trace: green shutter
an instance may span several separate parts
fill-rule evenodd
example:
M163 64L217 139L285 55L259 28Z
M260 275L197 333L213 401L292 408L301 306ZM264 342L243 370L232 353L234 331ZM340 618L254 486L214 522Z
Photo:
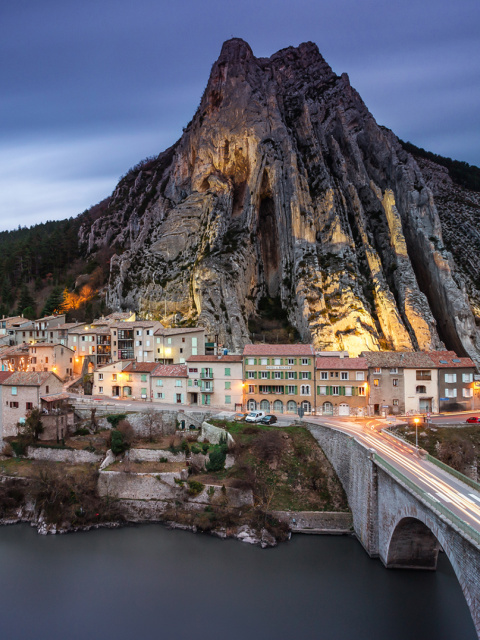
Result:
M295 370L294 375L294 379L297 379L297 373Z
M231 375L230 368L225 368L225 376L229 376Z
M193 384L193 380L189 379L188 382L188 386L192 386Z
M317 386L317 395L320 395L320 386Z
M295 395L298 395L298 388L299 387L295 386Z
M254 365L258 364L257 363L257 359L255 357L254 361Z
M332 388L331 386L328 386L326 387L327 395L332 395Z
M311 372L307 372L309 373L308 378L310 381L312 377L312 376Z
M205 368L201 368L201 372L202 378L205 374Z
M284 372L282 371L280 375L280 376L283 381L284 377Z
M257 371L255 371L254 374L254 378L257 379Z
M267 379L270 379L271 375L270 372L267 372Z
M280 361L280 365L283 365L283 358L281 358Z
M345 387L343 386L339 388L340 395L346 396L345 391Z

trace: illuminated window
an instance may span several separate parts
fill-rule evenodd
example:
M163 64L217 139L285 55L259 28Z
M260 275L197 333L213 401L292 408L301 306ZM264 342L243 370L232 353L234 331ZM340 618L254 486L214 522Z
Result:
M374 379L373 384L373 386L378 387L379 387L379 379Z

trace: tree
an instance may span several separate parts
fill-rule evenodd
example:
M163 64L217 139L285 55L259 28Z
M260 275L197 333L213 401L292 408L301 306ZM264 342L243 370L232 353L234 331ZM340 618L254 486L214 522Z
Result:
M20 295L18 303L17 314L20 315L26 310L30 309L35 310L35 302L29 290L24 283L21 288Z
M38 440L39 436L44 430L43 424L41 420L41 410L38 408L33 408L28 412L27 416L23 425L21 425L22 435L35 440Z
M42 316L47 316L51 315L55 313L60 313L62 309L64 301L64 294L62 288L58 286L55 286L52 291L48 298L42 311Z
M154 438L154 434L158 433L163 434L164 428L163 418L160 412L151 407L143 412L143 416L144 422L147 428L149 436L149 441L152 442Z

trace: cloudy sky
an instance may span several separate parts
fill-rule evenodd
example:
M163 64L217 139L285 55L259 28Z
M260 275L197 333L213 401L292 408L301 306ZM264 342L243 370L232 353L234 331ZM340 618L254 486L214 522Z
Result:
M28 0L6 0L0 7L0 230L74 216L111 193L121 175L142 158L158 153L175 141L195 111L223 41L233 36L248 40L256 56L268 56L282 48L313 40L336 73L346 72L379 123L391 128L398 136L437 153L480 166L480 0L407 0L391 3L381 0L238 0L234 3L217 0Z

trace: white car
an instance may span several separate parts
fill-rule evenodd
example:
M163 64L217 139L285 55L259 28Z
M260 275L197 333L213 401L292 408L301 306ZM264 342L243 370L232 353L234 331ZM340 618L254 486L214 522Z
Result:
M245 422L251 422L255 423L260 421L260 419L264 417L266 415L265 412L261 411L253 411L249 413L248 414L245 419Z

